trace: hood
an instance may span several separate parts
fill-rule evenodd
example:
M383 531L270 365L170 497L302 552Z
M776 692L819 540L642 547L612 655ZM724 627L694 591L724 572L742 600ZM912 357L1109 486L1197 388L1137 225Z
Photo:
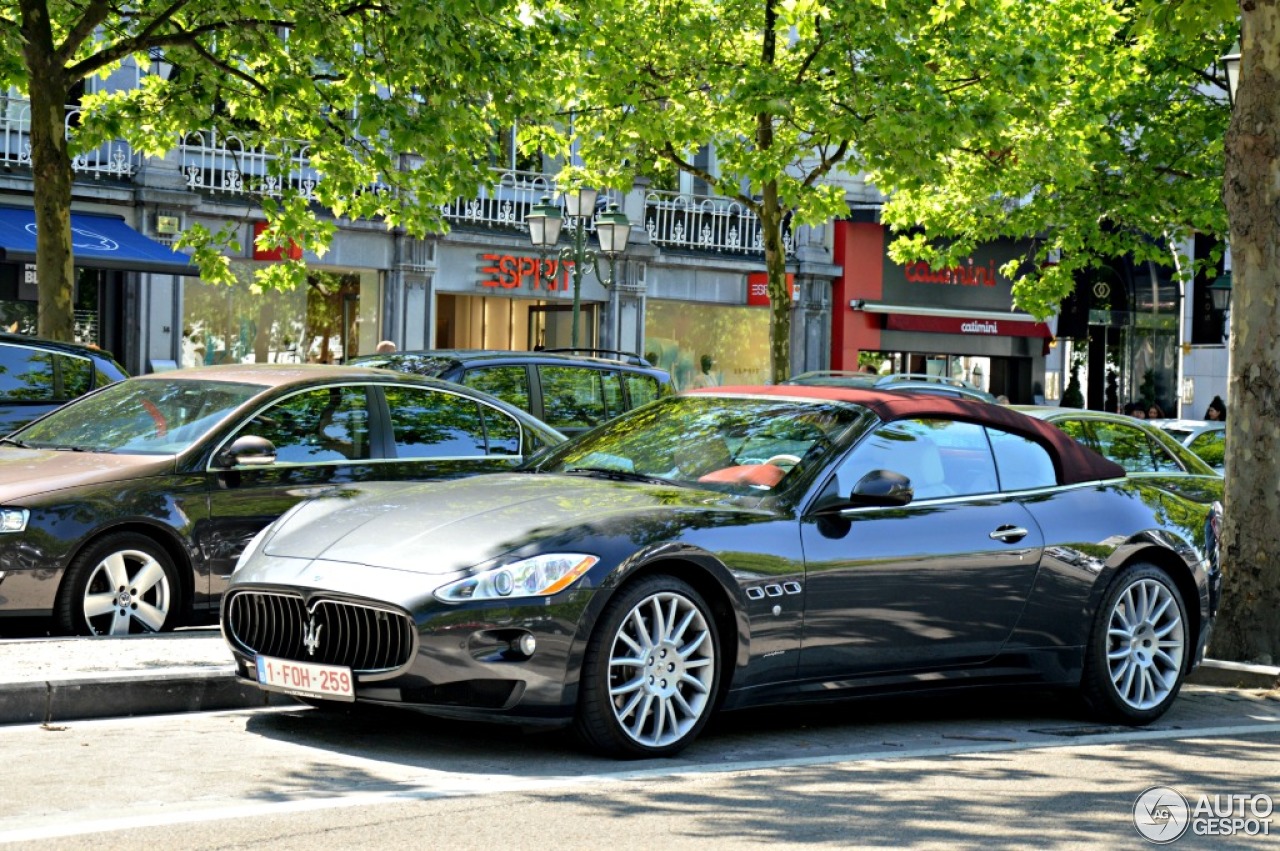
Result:
M304 503L282 518L262 547L264 555L358 564L442 576L478 565L537 540L562 539L566 550L573 551L575 539L587 529L601 530L620 517L633 518L656 511L751 511L739 501L717 493L695 489L551 474L493 474L445 482L392 484L378 483L345 488Z
M0 445L0 504L9 503L38 494L82 486L113 482L128 478L138 478L172 472L175 462L174 456L134 455L21 448Z

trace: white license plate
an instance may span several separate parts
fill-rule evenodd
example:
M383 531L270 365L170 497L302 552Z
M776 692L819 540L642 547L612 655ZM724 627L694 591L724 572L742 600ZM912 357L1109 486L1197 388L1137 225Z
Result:
M267 688L298 695L316 697L341 701L355 701L354 680L350 667L312 664L258 655L256 659L257 677L259 684Z

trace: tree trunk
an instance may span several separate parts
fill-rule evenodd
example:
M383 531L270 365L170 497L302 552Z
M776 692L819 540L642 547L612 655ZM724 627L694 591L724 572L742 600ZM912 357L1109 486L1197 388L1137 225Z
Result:
M66 72L56 56L46 3L42 0L21 0L24 59L28 73L31 114L30 140L34 190L34 211L37 230L38 332L41 337L68 342L74 338L73 307L74 269L70 220L72 190L72 168L65 133L65 106L70 86Z
M1222 611L1210 649L1216 658L1270 664L1280 658L1280 540L1274 533L1280 510L1280 255L1280 184L1276 181L1280 148L1280 54L1273 49L1280 40L1280 11L1275 0L1258 0L1242 4L1242 63L1240 81L1226 143L1224 199L1229 215L1233 278L1223 544L1224 588Z
M786 255L782 235L782 216L778 201L776 182L770 181L764 185L762 208L760 218L767 276L767 289L770 305L770 328L771 382L776 384L790 377L790 350L792 298L787 286Z

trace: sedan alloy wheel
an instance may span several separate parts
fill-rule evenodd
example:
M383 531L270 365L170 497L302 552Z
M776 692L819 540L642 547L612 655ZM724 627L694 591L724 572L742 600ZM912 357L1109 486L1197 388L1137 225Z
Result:
M58 610L59 625L65 633L94 635L123 635L161 631L174 625L176 610L176 573L167 554L152 541L140 535L122 534L108 537L85 551L72 564Z

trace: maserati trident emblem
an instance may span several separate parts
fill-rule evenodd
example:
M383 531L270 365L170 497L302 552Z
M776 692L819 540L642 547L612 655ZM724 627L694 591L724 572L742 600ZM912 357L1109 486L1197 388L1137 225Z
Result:
M303 642L310 656L314 656L319 646L323 625L317 623L312 615L304 629Z

